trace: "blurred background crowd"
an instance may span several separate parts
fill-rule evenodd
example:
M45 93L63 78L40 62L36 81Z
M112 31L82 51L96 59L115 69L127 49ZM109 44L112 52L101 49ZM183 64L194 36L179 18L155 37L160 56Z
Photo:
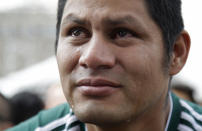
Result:
M32 116L44 109L48 109L65 102L60 83L54 51L55 34L56 14L57 0L42 0L38 1L32 0L1 0L0 3L0 131L8 127L11 127ZM173 81L171 85L172 89L178 96L196 103L202 104L202 84L200 80L202 69L202 62L200 59L202 46L200 38L202 27L202 18L198 17L200 16L202 1L200 0L193 1L183 1L183 11L185 26L192 38L192 45L188 61L185 67L181 73L173 78Z

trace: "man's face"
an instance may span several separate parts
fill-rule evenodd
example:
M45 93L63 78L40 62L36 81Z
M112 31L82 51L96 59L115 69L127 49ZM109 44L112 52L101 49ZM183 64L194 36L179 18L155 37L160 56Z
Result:
M150 109L158 106L164 102L167 91L169 78L166 74L163 68L164 55L162 35L160 30L150 17L142 0L68 0L65 7L61 25L61 28L57 52L57 58L63 90L67 100L78 118L85 122L97 123L101 124L106 123L116 123L137 118L141 114Z

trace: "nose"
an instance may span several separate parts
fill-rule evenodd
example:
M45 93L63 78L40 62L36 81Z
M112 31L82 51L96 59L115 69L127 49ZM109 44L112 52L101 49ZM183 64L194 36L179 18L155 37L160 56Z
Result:
M101 38L97 37L92 37L92 38L86 46L82 52L81 56L79 60L79 65L85 68L96 69L108 69L112 68L115 64L115 57L113 51L113 46L105 40Z

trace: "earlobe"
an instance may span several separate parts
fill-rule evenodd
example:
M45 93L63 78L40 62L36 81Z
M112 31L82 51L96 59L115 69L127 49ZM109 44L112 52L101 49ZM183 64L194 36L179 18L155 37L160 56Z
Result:
M181 71L181 70L185 64L189 53L190 45L191 41L190 43L190 38L189 34L185 31L182 31L178 37L177 38L174 45L172 54L170 64L170 68L169 73L171 76L176 74Z

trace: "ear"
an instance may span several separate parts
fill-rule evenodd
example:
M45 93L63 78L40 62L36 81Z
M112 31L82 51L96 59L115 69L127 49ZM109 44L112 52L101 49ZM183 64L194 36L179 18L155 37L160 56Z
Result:
M169 72L170 76L172 76L178 73L182 69L186 62L189 52L191 42L190 41L190 37L188 33L189 32L187 32L183 30L177 38L174 45L172 55L171 54L170 68Z

